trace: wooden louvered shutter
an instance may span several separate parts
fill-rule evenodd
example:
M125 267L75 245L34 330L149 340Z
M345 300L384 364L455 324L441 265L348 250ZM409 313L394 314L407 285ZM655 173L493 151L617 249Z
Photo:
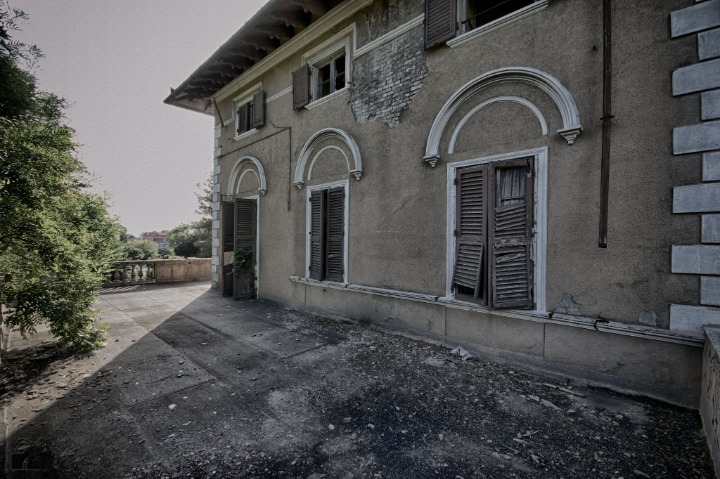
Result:
M248 119L248 104L244 104L239 106L236 113L238 121L237 122L238 127L237 128L237 134L243 133L249 130Z
M265 95L264 91L260 91L255 93L253 97L253 110L252 127L256 128L264 126L265 122Z
M468 288L472 290L473 299L480 300L485 304L484 266L486 233L487 176L487 166L482 166L459 169L456 178L457 185L456 228L456 251L453 281L453 286L459 294L458 287Z
M309 272L310 278L320 281L323 280L325 251L325 244L324 237L325 233L324 208L325 190L313 191L310 198L311 217L310 234L310 259Z
M529 309L533 307L532 290L532 262L531 258L533 215L533 166L531 158L506 161L495 166L491 171L492 216L490 229L492 290L493 294L493 306L498 309L519 308ZM522 195L514 193L512 198L504 200L498 192L500 175L511 173L512 171L519 176L518 184L522 186Z
M327 190L327 238L325 279L329 281L343 282L344 276L344 199L344 187L338 187Z
M233 251L234 247L234 206L233 202L222 202L222 224L223 232L222 230L223 244L223 252Z
M297 70L292 73L293 79L293 108L296 109L302 108L310 102L310 72L309 65L305 64Z
M425 48L428 49L443 43L452 38L456 35L457 0L426 0L425 21Z
M250 298L254 293L254 285L255 277L254 273L256 257L256 201L252 199L235 199L235 251L236 259L239 252L243 251L249 257L244 266L236 271L235 278L235 298Z

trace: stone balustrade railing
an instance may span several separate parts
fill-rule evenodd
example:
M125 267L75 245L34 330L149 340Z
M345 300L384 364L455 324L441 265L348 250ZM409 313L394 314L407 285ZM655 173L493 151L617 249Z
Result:
M110 269L106 276L106 280L103 285L105 287L123 285L148 284L155 283L155 260L129 260L125 261L118 261L110 263Z
M112 262L103 285L104 287L186 281L209 281L211 277L211 258L186 258L185 259L151 260L129 260Z

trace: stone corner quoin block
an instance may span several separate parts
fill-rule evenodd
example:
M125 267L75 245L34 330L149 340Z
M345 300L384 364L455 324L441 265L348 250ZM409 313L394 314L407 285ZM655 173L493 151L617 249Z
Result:
M720 212L720 183L711 182L692 185L686 185L673 188L673 213L687 213Z
M672 250L671 269L672 273L689 274L720 275L720 245L673 245Z
M701 61L720 56L720 28L716 28L716 29L700 33L698 36L698 59Z
M720 214L703 214L701 218L701 243L720 243Z
M707 306L720 306L720 277L712 276L701 276L700 303Z
M708 326L720 326L720 308L714 308L701 306L682 305L670 304L670 330L682 334L702 338L704 334L703 327Z
M701 93L701 120L705 121L720 118L720 89ZM718 39L719 45L720 43L720 39Z
M678 127L673 129L673 154L677 155L690 153L710 151L720 149L720 121L712 121L698 124Z
M720 26L720 0L708 0L676 11L671 13L671 37L674 38L684 35L697 32L718 26Z
M672 76L672 87L674 96L714 89L720 87L720 59L714 59L679 68L673 71Z

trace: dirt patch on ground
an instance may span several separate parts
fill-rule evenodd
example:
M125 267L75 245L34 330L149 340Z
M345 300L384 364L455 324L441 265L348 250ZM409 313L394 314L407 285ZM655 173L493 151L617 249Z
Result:
M116 355L105 359L102 351L89 358L71 358L49 345L12 351L0 367L0 384L6 419L6 477L263 478L447 477L452 478L712 478L713 472L697 412L543 376L477 359L464 360L442 347L349 324L252 302L233 302L215 295L198 298L230 312L208 326L188 308L181 318L147 328L142 339L127 339L131 318L117 314L118 327L111 328L109 348L116 347ZM28 471L13 470L7 460L24 458ZM245 334L239 321L253 321L253 329ZM287 341L292 354L282 354L280 342ZM267 330L263 333L260 318L266 318ZM185 342L168 338L203 338ZM114 297L117 311L123 312L122 304ZM264 338L286 338L266 344ZM309 346L297 353L303 340Z

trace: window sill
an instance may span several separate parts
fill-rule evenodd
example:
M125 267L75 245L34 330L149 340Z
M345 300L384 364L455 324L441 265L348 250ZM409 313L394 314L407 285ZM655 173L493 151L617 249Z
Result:
M481 26L468 32L458 36L446 42L447 45L452 48L459 46L480 36L507 25L524 18L532 14L543 10L548 6L549 0L541 0L518 10L496 20Z
M246 138L251 136L257 132L258 132L258 128L254 128L252 129L247 131L233 137L234 142L235 141L239 141Z
M347 86L342 89L335 92L312 102L305 106L304 109L311 110L335 98L346 95L349 91L349 88Z

